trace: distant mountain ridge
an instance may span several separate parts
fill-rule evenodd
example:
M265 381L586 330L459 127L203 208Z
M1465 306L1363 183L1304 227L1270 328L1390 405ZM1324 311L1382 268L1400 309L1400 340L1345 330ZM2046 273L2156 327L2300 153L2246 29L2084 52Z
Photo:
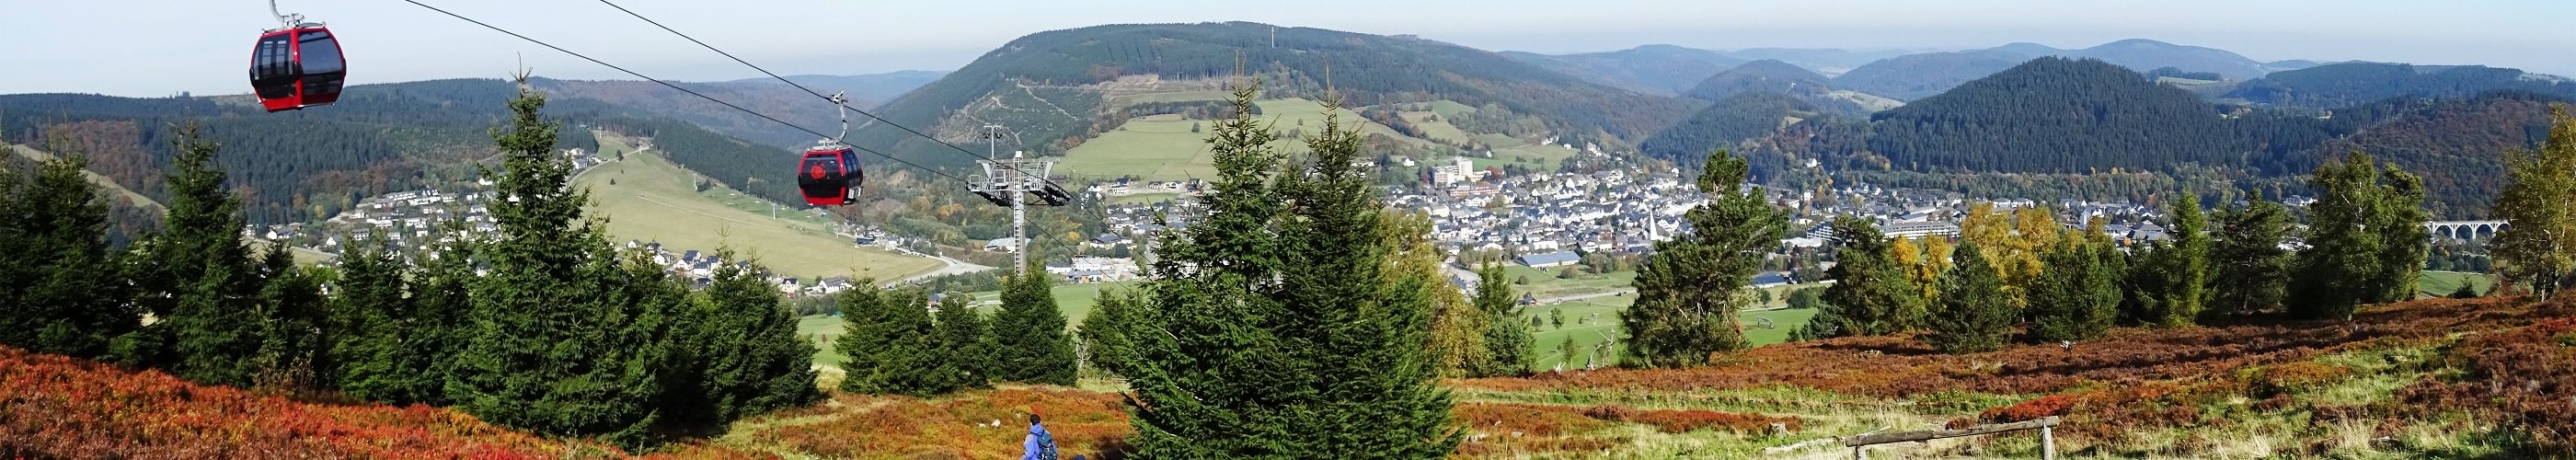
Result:
M2516 69L2479 66L2432 66L2388 63L2348 62L2274 73L2264 78L2246 82L2224 96L2252 103L2311 109L2326 109L2403 96L2436 97L2462 97L2497 91L2518 91L2550 96L2576 98L2576 82L2562 77L2529 73Z
M1748 62L1710 77L1695 85L1683 95L1692 98L1713 101L1724 99L1745 92L1767 92L1791 95L1826 93L1829 79L1812 71L1779 60L1765 59Z
M1499 53L1507 57L1594 82L1648 94L1672 96L1687 90L1707 77L1740 65L1747 60L1728 56L1718 52L1670 45L1645 45L1634 48L1609 52L1555 55L1510 51Z
M1508 51L1505 55L1570 75L1614 86L1650 86L1627 74L1630 69L1649 68L1683 50L1743 62L1767 60L1787 63L1830 78L1835 87L1900 100L1911 100L1926 97L2040 57L2093 58L2143 72L2169 67L2188 72L2214 72L2233 82L2254 79L2273 71L2310 67L2316 64L2306 61L2259 62L2225 50L2144 39L2127 39L2080 49L2062 49L2036 43L2018 42L1985 49L1929 52L1875 51L1864 52L1833 49L1758 48L1734 51L1713 51L1654 44L1654 52L1643 52L1645 47L1619 52L1553 56ZM1703 79L1728 69L1698 66L1676 76L1700 75ZM1711 57L1697 57L1698 62L1707 62Z
M1205 95L1221 88L1239 69L1262 80L1266 97L1339 98L1351 106L1449 99L1475 107L1493 106L1540 118L1548 131L1574 137L1642 138L1688 114L1705 103L1643 94L1589 81L1498 54L1432 40L1242 22L1108 25L1037 33L1015 39L937 81L885 104L877 114L958 145L977 143L974 126L997 121L1012 127L1003 149L1046 154L1064 153L1093 133L1114 128L1095 119L1107 109L1132 102L1119 96L1183 91ZM854 133L854 143L893 147L890 152L915 162L962 166L970 159L946 147L879 123Z

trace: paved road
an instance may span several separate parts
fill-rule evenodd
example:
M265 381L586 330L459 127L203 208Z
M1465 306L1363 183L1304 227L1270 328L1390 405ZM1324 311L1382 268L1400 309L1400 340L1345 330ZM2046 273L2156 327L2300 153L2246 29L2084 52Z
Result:
M897 281L896 284L907 283L938 276L979 272L996 269L996 267L985 266L961 261L950 258L919 253L905 248L895 247L893 251L911 255L932 258L943 262L945 266L938 270L910 277Z
M1632 288L1623 288L1618 290L1596 293L1537 299L1537 303L1542 305L1564 303L1604 297L1621 296L1632 294L1636 291Z

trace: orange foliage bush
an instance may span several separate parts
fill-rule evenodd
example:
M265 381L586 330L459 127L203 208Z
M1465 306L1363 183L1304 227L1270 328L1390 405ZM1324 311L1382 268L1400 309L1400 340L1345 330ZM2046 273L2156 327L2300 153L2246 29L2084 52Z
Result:
M1981 413L1978 418L1989 423L2007 423L2033 420L2051 416L2062 416L2080 400L2080 396L2075 394L2055 394L2029 400L2016 404L1989 409Z
M1027 429L1027 414L1033 409L1039 412L1065 459L1080 453L1096 459L1104 452L1116 450L1130 430L1121 395L1064 388L1037 387L982 391L931 400L904 397L836 396L835 404L845 412L826 422L786 426L752 435L763 442L818 456L840 458L858 457L1017 458Z
M130 372L94 362L0 347L0 458L274 458L499 459L560 457L577 450L620 455L616 449L593 443L550 440L490 425L458 412L424 406L397 407L368 405L338 406L306 403L219 386L199 386L159 372ZM690 458L742 458L740 453L697 448Z

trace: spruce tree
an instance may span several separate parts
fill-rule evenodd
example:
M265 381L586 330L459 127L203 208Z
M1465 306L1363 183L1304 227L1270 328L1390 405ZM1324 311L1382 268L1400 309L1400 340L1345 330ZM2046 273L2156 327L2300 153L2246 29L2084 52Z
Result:
M1943 353L1973 353L1999 350L2006 345L2017 315L2005 294L1998 274L1985 258L1975 242L1965 242L1955 250L1954 268L1943 275L1942 286L1944 305L1933 313L1931 332L1922 336L1926 342Z
M2189 325L2199 317L2209 283L2211 242L2205 232L2206 218L2195 199L2183 199L2171 206L2172 224L2169 241L2157 244L2147 253L2153 275L2150 283L2141 287L2140 297L2145 309L2140 320L2143 324L2160 327L2179 327Z
M612 441L632 448L652 444L651 430L658 421L654 402L664 399L664 378L680 371L669 355L673 320L685 311L686 291L647 261L617 258L597 223L583 220L582 209L588 193L567 188L572 168L554 149L558 125L539 116L546 99L524 88L511 102L512 124L492 132L505 160L489 210L499 226L499 235L476 254L489 272L467 282L475 331L454 361L445 391L459 409L489 422L551 435L586 436L605 435Z
M1641 367L1689 367L1709 364L1716 353L1748 348L1737 317L1750 296L1743 294L1767 254L1771 253L1788 233L1785 213L1772 207L1759 189L1744 187L1749 171L1748 162L1721 149L1710 154L1696 186L1703 193L1715 195L1713 200L1687 211L1683 217L1693 226L1693 233L1655 244L1655 251L1636 278L1637 300L1621 317L1627 347L1623 361Z
M420 353L407 345L436 336L426 323L419 320L416 304L406 294L409 289L403 262L381 247L382 235L351 243L340 258L339 276L333 284L335 295L330 299L336 331L330 353L337 364L336 386L352 397L400 405L436 402L437 386L443 385L443 377L433 366L440 356Z
M2089 339L2106 332L2114 319L2122 294L2117 286L2117 275L2104 266L2097 247L2092 243L2076 238L2064 238L2043 256L2043 271L2029 288L2027 314L2030 320L2027 337L2030 341L2044 343Z
M2553 123L2546 139L2538 149L2504 152L2505 186L2493 205L2496 218L2508 221L2509 225L2497 233L2490 244L2498 273L2506 279L2499 287L2526 282L2538 298L2546 299L2570 284L2576 284L2576 243L2576 117L2570 116L2564 104L2552 106Z
M742 265L728 263L713 272L713 279L697 303L706 321L695 323L698 348L689 351L699 357L697 382L716 420L734 420L774 409L809 403L821 397L815 388L816 373L812 368L813 345L796 335L797 318L787 310L778 291ZM722 252L719 260L731 260L733 254Z
M1134 323L1136 317L1144 315L1135 309L1146 308L1146 296L1137 291L1117 290L1102 293L1092 309L1078 327L1077 334L1086 363L1092 368L1112 376L1123 378L1133 372L1136 352L1128 333L1137 327Z
M1051 276L1035 266L1006 280L1000 308L994 316L991 326L994 347L989 364L992 371L990 379L995 381L1063 385L1075 385L1078 368L1073 342L1067 332L1068 324L1053 298Z
M180 151L167 176L169 196L161 230L138 244L136 255L125 265L137 289L136 302L160 320L137 331L122 348L127 362L162 367L178 377L205 384L244 386L251 384L263 338L258 294L261 287L240 230L244 226L240 200L225 189L225 173L213 164L219 146L199 138L193 128L182 127L177 142Z
M1208 210L1185 230L1163 231L1148 290L1154 298L1129 335L1138 353L1128 384L1133 388L1130 444L1141 458L1433 458L1453 453L1462 435L1451 423L1450 395L1432 382L1436 372L1423 355L1432 307L1423 285L1439 279L1392 270L1370 179L1352 163L1361 157L1361 140L1329 104L1323 132L1305 137L1312 159L1282 170L1281 155L1268 145L1276 136L1252 116L1256 86L1237 88L1231 118L1213 124L1210 142L1218 173L1210 192L1200 198Z
M989 388L996 372L996 363L1002 361L996 349L988 349L993 344L1007 339L999 335L988 336L985 318L964 302L953 302L937 307L935 328L939 337L936 352L946 358L953 371L943 373L950 380L942 386L961 389Z
M329 306L320 291L321 280L304 268L295 265L287 247L273 244L263 255L259 270L262 288L259 294L261 337L254 383L264 387L304 389L319 388L336 375L336 366L330 365L328 350L333 339Z
M419 261L418 280L413 284L410 300L415 313L406 328L407 339L402 343L401 354L423 362L413 362L408 365L426 366L423 385L416 389L420 402L435 405L455 405L460 401L446 390L461 383L464 376L459 357L471 340L479 334L469 285L475 277L473 260L481 245L465 240L458 240L439 245L435 251L415 256Z
M928 311L926 295L914 290L890 291L863 288L841 293L843 316L848 324L834 346L848 358L843 367L846 375L841 387L844 391L866 394L896 394L927 397L954 391L957 380L948 376L963 369L939 351L941 339Z
M0 224L0 250L15 255L10 262L0 263L0 343L37 352L98 359L108 354L111 341L140 327L140 312L134 309L106 237L109 206L99 197L98 188L83 173L85 157L55 149L59 156L41 163L31 179L22 182L17 174L0 174Z
M1834 236L1838 244L1835 266L1827 271L1827 277L1836 281L1822 292L1823 308L1805 327L1808 337L1821 338L1893 334L1921 327L1926 313L1920 302L1920 291L1912 282L1911 267L1899 263L1898 245L1885 236L1868 220L1844 215L1833 222Z
M2213 245L2212 260L2215 274L2211 279L2211 301L2201 315L2203 324L2214 324L2238 316L2273 311L2282 305L2286 297L2292 259L2290 251L2280 246L2290 227L2288 210L2282 204L2263 200L2260 195L2254 195L2247 206L2229 211L2222 215L2219 234Z
M1526 374L1534 364L1536 343L1530 323L1522 320L1517 303L1518 298L1505 281L1505 270L1501 264L1490 264L1478 270L1479 282L1473 302L1475 308L1488 318L1485 322L1488 326L1483 335L1485 365L1480 375L1485 376L1506 376Z

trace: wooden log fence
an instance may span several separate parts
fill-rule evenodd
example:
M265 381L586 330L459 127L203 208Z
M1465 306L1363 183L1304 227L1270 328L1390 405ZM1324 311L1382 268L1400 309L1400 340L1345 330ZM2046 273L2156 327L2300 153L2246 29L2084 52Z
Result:
M2059 424L2059 417L2051 416L2039 419L2020 422L1976 426L1952 430L1935 430L1889 433L1877 433L1858 435L1844 440L1844 445L1853 448L1854 460L1866 460L1866 446L1903 442L1919 442L1939 439L1986 435L2036 429L2040 431L2043 460L2056 460L2056 451L2054 445L2053 428Z

